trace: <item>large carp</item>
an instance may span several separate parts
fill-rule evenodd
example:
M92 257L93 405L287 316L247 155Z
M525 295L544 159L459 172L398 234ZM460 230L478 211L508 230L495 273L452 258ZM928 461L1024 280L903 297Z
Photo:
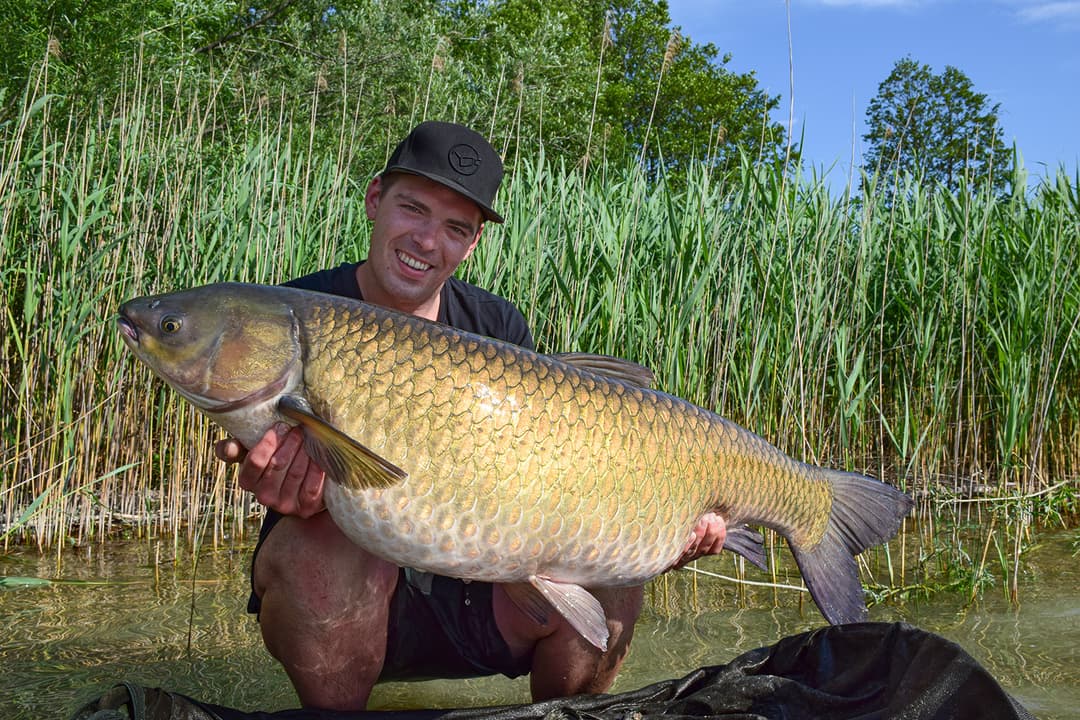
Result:
M636 382L633 364L592 356L548 356L354 300L278 286L219 284L127 302L119 311L118 324L124 340L137 357L199 409L250 448L276 420L304 426L306 450L326 472L325 502L337 525L357 544L397 565L460 578L531 585L594 645L605 648L607 629L602 607L585 587L639 585L675 563L699 518L708 511L719 512L734 531L735 548L760 563L764 555L737 530L741 524L768 526L786 537L810 592L826 619L835 624L863 620L867 613L854 555L893 536L912 506L909 498L889 485L860 475L821 468L793 460L766 441L716 414Z

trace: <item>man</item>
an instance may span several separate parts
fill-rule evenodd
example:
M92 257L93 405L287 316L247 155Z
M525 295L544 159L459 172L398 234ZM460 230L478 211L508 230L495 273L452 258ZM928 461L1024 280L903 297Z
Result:
M284 666L304 706L327 709L364 709L373 686L379 680L477 676L501 673L514 677L529 673L533 700L608 690L625 656L642 603L642 588L598 588L594 592L606 611L610 634L608 651L597 651L554 611L544 624L515 606L501 585L443 578L396 567L349 542L323 510L323 471L302 451L302 431L280 426L268 432L248 453L231 438L216 445L217 456L228 462L241 462L238 483L270 509L253 559L250 611L257 613L266 647ZM533 349L533 338L521 313L509 301L453 278L454 271L476 249L485 221L503 222L491 206L503 174L501 159L484 138L466 127L450 123L426 122L416 127L392 154L385 170L370 182L365 195L366 216L373 222L368 259L297 279L289 285L354 297ZM680 563L721 549L726 535L722 520L712 516L699 523Z

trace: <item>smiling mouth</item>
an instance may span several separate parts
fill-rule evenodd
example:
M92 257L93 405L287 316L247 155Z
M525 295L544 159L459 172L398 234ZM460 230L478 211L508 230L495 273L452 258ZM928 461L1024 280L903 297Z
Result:
M420 271L426 271L431 269L432 265L415 258L400 251L396 251L396 256L402 263L415 270Z

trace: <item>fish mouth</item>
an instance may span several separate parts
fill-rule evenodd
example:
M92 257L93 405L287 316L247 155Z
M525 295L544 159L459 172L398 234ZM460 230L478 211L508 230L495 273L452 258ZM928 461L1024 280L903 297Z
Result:
M139 333L136 325L123 314L119 314L116 319L117 326L122 336L125 341L135 345L139 345Z

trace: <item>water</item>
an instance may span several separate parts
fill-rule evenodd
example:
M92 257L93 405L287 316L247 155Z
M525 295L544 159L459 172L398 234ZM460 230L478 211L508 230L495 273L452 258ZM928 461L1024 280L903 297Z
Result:
M63 583L0 588L0 617L4 630L0 646L0 717L10 720L63 717L120 679L171 689L206 701L249 710L274 710L297 706L285 674L263 649L256 622L245 613L250 543L201 551L195 563L190 552L160 543L119 543L101 547L87 547L47 556L20 550L0 557L0 575L65 579ZM938 593L932 600L873 607L871 620L903 620L956 641L981 663L1032 712L1045 720L1073 718L1080 703L1080 574L1074 554L1075 530L1046 533L1021 562L1020 607L1012 607L999 588L987 590L974 605L958 593ZM648 606L637 627L632 652L612 691L631 690L656 681L682 676L696 667L723 663L743 652L821 625L820 615L809 609L800 610L799 593L780 591L774 607L772 590L753 589L744 598L729 582L682 571L651 585ZM526 680L489 679L386 684L376 687L372 708L448 707L528 702ZM724 556L703 561L700 566L724 572L731 564Z

